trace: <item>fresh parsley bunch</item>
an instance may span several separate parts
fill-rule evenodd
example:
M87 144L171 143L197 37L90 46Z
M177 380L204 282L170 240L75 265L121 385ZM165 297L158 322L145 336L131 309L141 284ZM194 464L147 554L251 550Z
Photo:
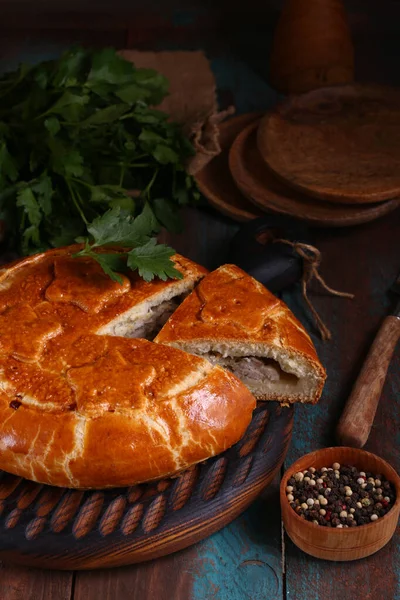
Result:
M110 48L95 52L77 48L65 53L59 60L46 62L33 67L21 65L17 71L0 78L0 219L5 220L9 245L24 255L79 241L85 244L79 255L91 255L113 279L118 279L117 271L136 268L144 279L175 277L179 276L170 259L174 250L156 243L155 235L163 226L172 231L180 230L179 207L197 200L198 194L193 178L186 173L185 163L195 150L177 125L168 121L168 115L149 107L159 104L167 93L168 81L154 70L136 68ZM134 249L122 255L107 253L102 246L119 246Z

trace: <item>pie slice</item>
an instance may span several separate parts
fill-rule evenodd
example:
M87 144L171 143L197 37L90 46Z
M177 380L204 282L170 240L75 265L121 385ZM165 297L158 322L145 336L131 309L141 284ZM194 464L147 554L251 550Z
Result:
M155 342L172 346L205 358L213 364L217 364L232 372L248 387L258 400L276 400L286 403L316 403L320 397L326 376L325 371L319 361L313 344L308 334L286 305L272 294L261 284L234 265L225 265L206 276L176 310L155 338Z

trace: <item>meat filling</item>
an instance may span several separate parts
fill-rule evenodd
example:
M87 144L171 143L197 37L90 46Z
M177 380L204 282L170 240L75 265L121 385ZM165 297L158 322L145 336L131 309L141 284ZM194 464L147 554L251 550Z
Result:
M231 371L241 380L250 380L260 382L266 381L273 382L278 382L282 376L287 376L288 374L284 373L277 362L272 359L261 357L224 357L216 353L208 353L207 358L211 363L219 365Z
M133 329L129 334L129 337L146 339L152 341L182 301L182 298L179 296L163 302L150 308L145 318L145 321L140 323L137 328Z

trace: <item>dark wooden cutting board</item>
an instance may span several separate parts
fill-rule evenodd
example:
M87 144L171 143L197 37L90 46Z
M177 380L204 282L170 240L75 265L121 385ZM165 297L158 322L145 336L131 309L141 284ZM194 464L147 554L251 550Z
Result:
M315 90L303 95L290 97L264 118L260 125L258 133L258 147L269 168L288 185L316 198L339 203L372 203L400 197L400 90L380 86L346 85Z
M359 224L371 221L395 209L400 206L400 200L393 200L377 204L361 205L349 205L328 203L308 197L292 189L280 181L268 168L263 160L257 147L257 132L259 121L247 126L237 137L230 150L229 163L231 172L236 184L243 194L263 210L276 212L296 217L314 225L329 227L341 227Z
M88 569L119 566L143 561L169 554L195 543L225 526L241 513L272 480L282 464L290 442L293 420L293 408L284 408L276 402L265 402L258 405L246 433L238 443L223 453L173 478L126 488L84 491L40 485L0 471L0 558L26 565L52 569Z

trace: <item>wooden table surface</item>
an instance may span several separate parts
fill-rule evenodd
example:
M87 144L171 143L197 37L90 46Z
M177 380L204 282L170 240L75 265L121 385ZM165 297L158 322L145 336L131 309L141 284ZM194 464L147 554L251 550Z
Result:
M0 569L0 600L130 600L275 600L283 599L308 600L322 600L329 595L334 600L359 600L400 599L400 536L398 531L392 541L376 555L353 563L332 563L308 557L282 536L277 485L273 485L239 518L223 530L193 547L157 561L112 570L77 572L49 572L18 567L3 563ZM297 290L285 293L284 298L312 335L322 361L328 370L328 380L320 403L316 406L296 406L293 437L285 468L306 452L335 443L333 432L343 405L380 321L392 304L387 292L399 269L400 210L374 223L349 229L335 230L314 230L315 243L323 253L322 274L331 286L353 292L357 295L354 301L326 296L317 287L313 287L312 300L334 333L332 341L323 343L319 340ZM185 233L170 240L179 251L211 268L223 262L226 255L227 244L237 227L216 213L187 210ZM366 448L382 456L400 472L399 444L400 440L400 355L399 351L392 362L372 432Z
M376 555L353 563L332 563L311 558L300 551L282 534L277 485L276 481L243 515L223 530L193 547L153 562L113 570L74 572L34 570L0 562L0 600L290 600L323 600L328 597L334 600L400 600L400 536L398 530L390 543ZM326 343L320 341L297 289L285 292L284 299L310 332L328 372L328 380L320 403L314 407L300 406L296 408L294 432L285 467L305 453L318 448L334 444L334 430L345 401L380 322L394 304L387 291L400 269L400 210L373 223L348 229L313 229L314 243L323 253L322 274L330 286L356 294L354 301L327 296L315 285L310 296L321 315L333 332L333 340ZM203 29L196 28L193 15L181 10L180 17L174 16L174 31L165 47L209 47L223 105L234 100L239 112L265 109L276 103L277 95L268 85L262 72L259 48L262 31L247 32L247 50L238 53L241 37L232 51L227 43L223 50L221 40L204 41L204 14L196 13ZM16 65L19 58L36 60L57 54L72 41L88 40L95 45L140 46L144 34L136 22L128 30L118 26L105 33L106 25L83 35L78 18L76 30L70 24L61 26L56 32L47 29L38 36L27 36L26 31L6 32L0 43L0 69ZM186 224L184 234L168 238L178 251L212 269L225 261L229 242L238 225L212 211L188 209L185 216ZM400 471L400 354L399 350L392 362L367 449L380 455ZM153 17L157 32L170 31L160 16ZM369 70L375 66L375 74L388 73L379 67L379 61L370 61Z

